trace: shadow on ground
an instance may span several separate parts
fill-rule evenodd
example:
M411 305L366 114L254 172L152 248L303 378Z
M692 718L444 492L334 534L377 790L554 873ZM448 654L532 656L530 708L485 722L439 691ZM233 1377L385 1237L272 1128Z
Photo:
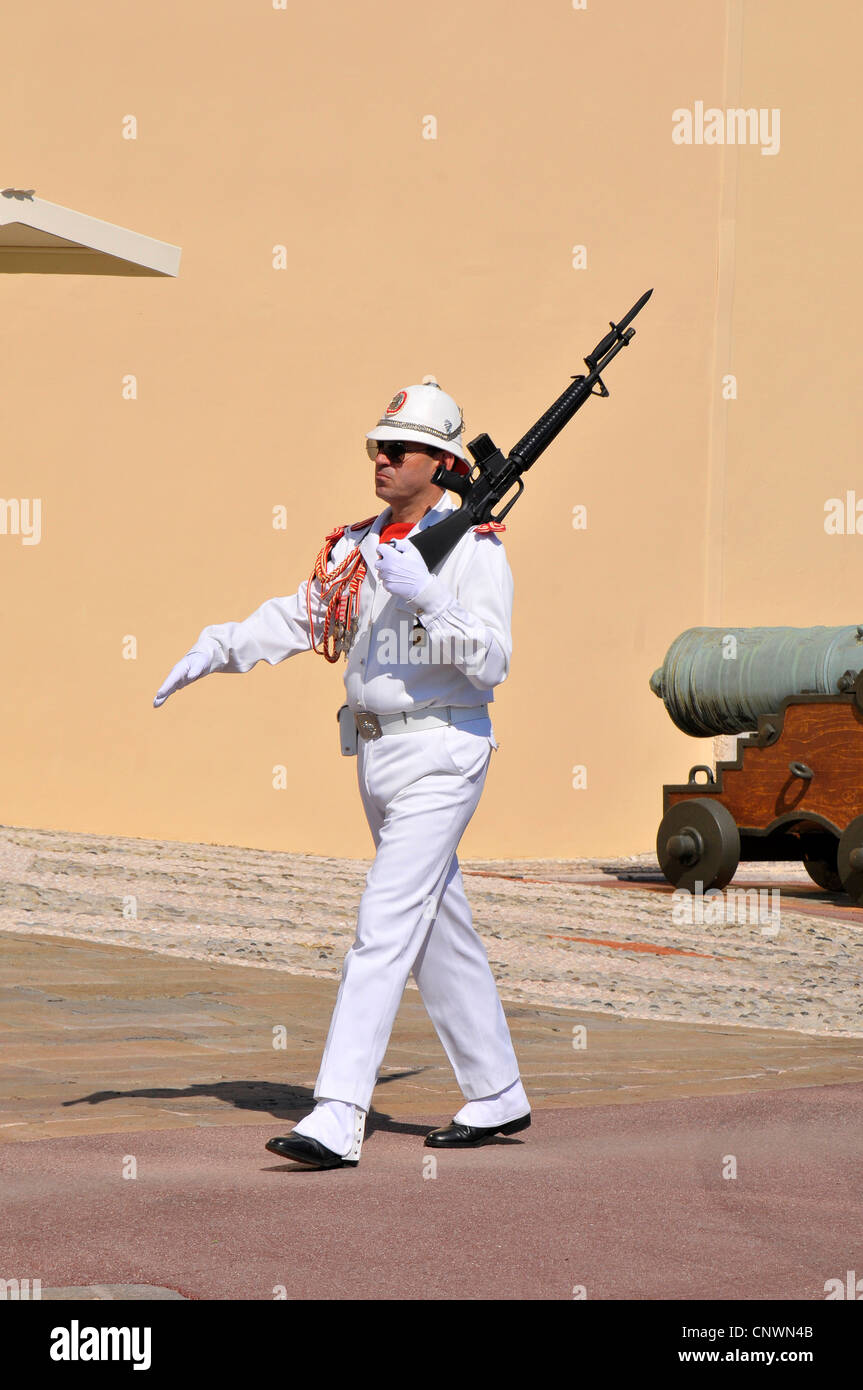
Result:
M150 1087L125 1090L102 1090L61 1102L64 1108L85 1104L90 1106L118 1099L162 1099L176 1102L206 1097L241 1110L269 1113L275 1118L296 1121L315 1104L312 1087L283 1085L270 1082L235 1080L192 1085L185 1087ZM409 1135L426 1135L429 1124L421 1125L402 1122L372 1107L367 1118L366 1133L370 1134L376 1130ZM380 1086L420 1074L426 1067L386 1074L377 1081Z

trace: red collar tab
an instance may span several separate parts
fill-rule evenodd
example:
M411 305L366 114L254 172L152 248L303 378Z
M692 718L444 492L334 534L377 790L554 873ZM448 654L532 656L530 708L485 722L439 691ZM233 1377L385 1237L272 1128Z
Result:
M474 534L491 534L497 532L502 532L506 530L506 523L499 523L490 521L473 527Z
M390 523L382 528L380 535L380 542L384 544L391 539L395 538L402 539L406 539L407 535L413 528L415 523L411 522L403 522L399 523Z

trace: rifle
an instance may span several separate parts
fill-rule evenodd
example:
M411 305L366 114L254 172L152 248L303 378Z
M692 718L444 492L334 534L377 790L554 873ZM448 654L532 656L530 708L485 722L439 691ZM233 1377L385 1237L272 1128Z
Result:
M536 461L576 413L592 395L607 397L609 393L600 375L621 349L629 344L636 331L628 326L651 296L652 289L647 291L618 323L610 322L610 331L584 360L588 373L574 376L570 385L505 457L487 434L480 434L466 445L475 462L468 475L460 475L439 465L431 479L435 485L454 492L461 498L461 506L441 521L410 538L431 569L438 565L471 528L488 521L501 522L524 491L522 476ZM514 486L517 490L501 511L495 513L494 509Z

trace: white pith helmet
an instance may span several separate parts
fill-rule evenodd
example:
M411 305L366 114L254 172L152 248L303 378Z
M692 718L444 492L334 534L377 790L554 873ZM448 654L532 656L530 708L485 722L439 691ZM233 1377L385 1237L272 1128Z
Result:
M415 384L397 392L372 431L367 434L367 439L379 441L394 440L415 440L441 449L469 462L462 445L463 418L461 410L452 397L443 391L433 376L425 376L421 384Z

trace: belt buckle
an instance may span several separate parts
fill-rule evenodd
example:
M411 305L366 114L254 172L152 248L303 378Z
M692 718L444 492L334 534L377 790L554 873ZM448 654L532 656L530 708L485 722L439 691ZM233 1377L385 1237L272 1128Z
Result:
M362 738L366 740L376 740L382 736L382 730L377 714L366 712L360 712L354 714L357 729Z

